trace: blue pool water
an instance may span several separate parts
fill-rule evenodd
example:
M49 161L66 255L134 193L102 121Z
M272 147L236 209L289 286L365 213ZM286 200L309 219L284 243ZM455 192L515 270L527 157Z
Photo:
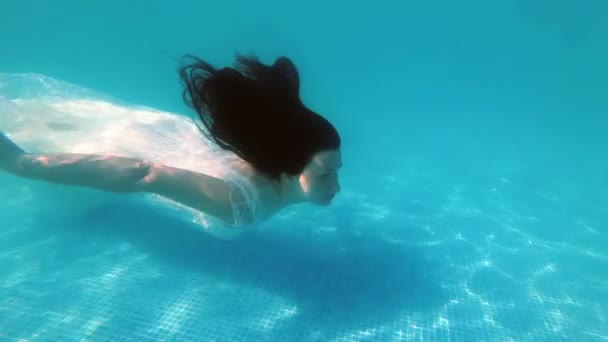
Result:
M257 53L265 62L286 54L296 62L302 75L302 99L333 122L343 137L342 191L329 208L305 206L289 208L267 222L264 229L231 242L211 238L170 210L139 196L122 196L32 182L0 173L0 341L222 341L608 341L608 143L608 102L605 98L608 75L608 3L601 1L428 2L423 5L389 1L366 3L309 1L298 4L235 1L221 3L88 1L84 4L64 1L3 1L0 5L0 79L42 78L64 92L81 92L84 87L109 96L117 103L147 107L188 117L192 114L182 103L176 69L179 56L193 52L217 64L229 64L235 51ZM0 86L4 97L15 89ZM0 123L7 122L7 112L0 112Z

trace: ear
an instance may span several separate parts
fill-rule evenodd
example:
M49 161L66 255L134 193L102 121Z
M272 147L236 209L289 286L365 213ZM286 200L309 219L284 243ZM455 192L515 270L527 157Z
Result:
M291 94L295 96L299 96L299 88L300 84L299 75L297 69L295 65L289 58L283 56L278 58L272 66L272 68L277 74L286 84Z

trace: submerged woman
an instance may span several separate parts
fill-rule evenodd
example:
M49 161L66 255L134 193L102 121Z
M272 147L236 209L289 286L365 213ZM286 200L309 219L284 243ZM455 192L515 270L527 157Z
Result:
M287 57L280 57L271 65L262 64L257 58L237 55L237 66L218 69L198 57L188 56L190 62L180 67L179 74L185 87L183 95L185 103L196 111L204 127L197 126L198 131L223 150L231 152L241 163L232 164L239 177L225 177L211 175L202 170L191 170L159 161L154 158L141 158L145 153L125 154L56 152L37 153L25 150L4 134L0 125L0 169L21 177L55 183L119 193L142 192L156 194L220 220L226 228L218 237L235 237L248 226L268 218L286 206L306 202L324 206L329 204L339 189L338 170L341 166L340 137L337 131L327 120L304 105L299 96L299 76L295 66ZM155 141L144 141L149 145Z

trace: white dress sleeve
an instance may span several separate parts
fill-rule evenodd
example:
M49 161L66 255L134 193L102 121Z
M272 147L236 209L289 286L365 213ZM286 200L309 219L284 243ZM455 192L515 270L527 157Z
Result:
M251 225L258 223L261 219L260 191L250 180L243 176L239 175L240 176L230 176L224 180L229 187L229 197L234 217L234 221L233 226L242 228Z

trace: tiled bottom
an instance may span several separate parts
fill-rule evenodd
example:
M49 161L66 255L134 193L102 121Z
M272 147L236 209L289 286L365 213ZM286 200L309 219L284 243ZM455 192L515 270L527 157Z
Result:
M602 309L598 302L568 297L568 290L551 281L550 269L540 269L537 278L524 280L513 279L483 262L458 270L429 269L422 276L417 269L409 279L406 271L374 270L372 265L364 265L359 274L356 268L333 275L318 262L319 271L306 267L299 270L303 275L282 276L269 270L257 279L252 273L236 276L235 259L231 258L226 270L216 269L208 276L206 263L191 263L183 269L169 261L138 252L129 244L93 244L80 241L92 255L68 256L68 260L53 260L61 253L71 253L59 239L51 239L13 257L21 267L5 275L0 305L1 338L35 341L131 341L159 340L172 341L267 341L331 341L487 340L586 340L602 335L602 321L598 314ZM571 289L592 286L580 278L571 284ZM394 282L381 285L383 272ZM42 257L42 251L51 252L49 257ZM394 268L400 267L396 259ZM419 284L403 284L411 281Z
M591 220L553 214L524 215L525 210L511 211L497 204L473 207L462 193L437 206L422 205L438 199L424 197L431 192L412 193L411 201L401 203L405 211L357 201L357 194L346 194L330 217L320 218L315 210L298 212L299 219L294 223L291 211L277 218L269 230L229 242L215 240L158 211L125 204L101 208L78 219L49 221L47 216L27 216L9 211L0 221L0 340L15 341L516 341L603 341L608 337L606 314L608 299L605 252L598 248L579 249L576 238L593 237L585 243L602 245L604 235ZM540 225L567 224L577 233L568 238L544 233L536 228Z

